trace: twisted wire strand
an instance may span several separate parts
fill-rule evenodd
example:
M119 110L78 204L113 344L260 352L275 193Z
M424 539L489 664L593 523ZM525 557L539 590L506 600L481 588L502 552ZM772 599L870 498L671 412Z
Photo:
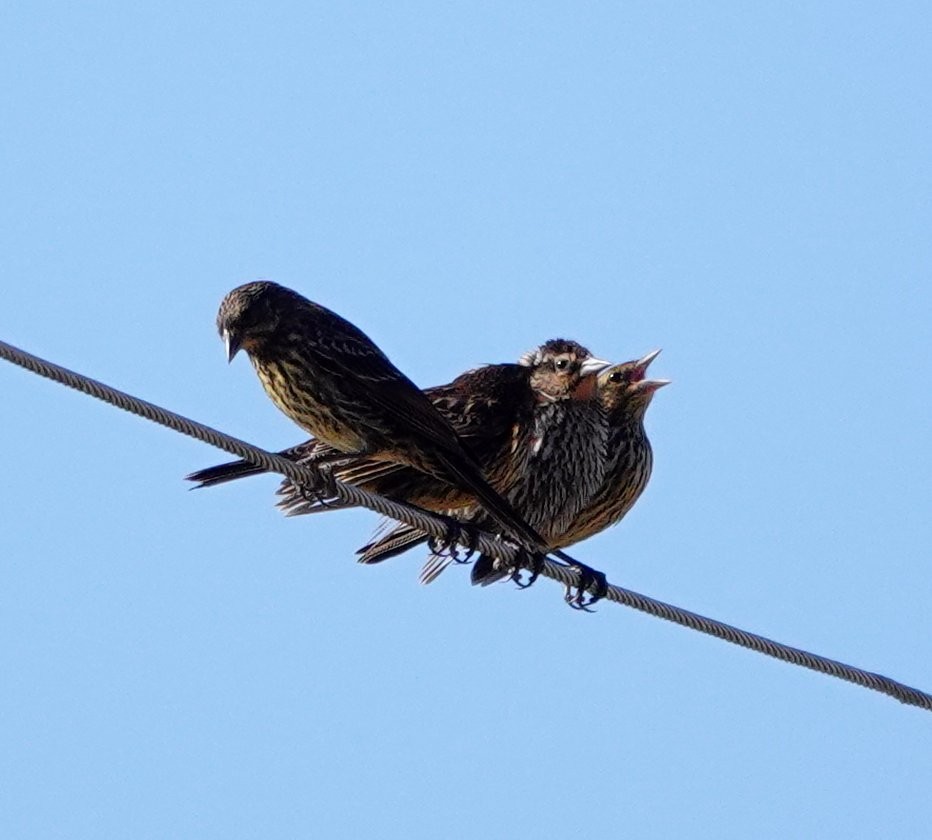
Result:
M604 598L754 651L886 694L906 704L932 711L932 695L884 676L781 643L615 585L610 585ZM0 357L25 369L166 427L209 444L283 475L300 485L315 486L321 480L318 472L202 424L38 357L0 340ZM416 527L440 540L450 536L451 521L418 508L369 493L357 487L334 481L333 488L338 498ZM527 560L513 545L481 530L475 534L475 548L505 564L522 566ZM573 588L580 583L578 572L546 559L540 573Z

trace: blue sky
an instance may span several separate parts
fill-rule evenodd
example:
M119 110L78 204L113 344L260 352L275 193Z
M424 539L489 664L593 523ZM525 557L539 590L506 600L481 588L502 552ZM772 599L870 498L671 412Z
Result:
M654 372L675 382L657 395L647 419L657 458L652 484L627 520L574 551L619 584L932 691L930 520L932 323L930 16L926 3L719 3L69 4L13 1L0 12L0 252L3 256L0 338L272 449L303 437L267 400L244 358L227 367L213 324L217 303L231 287L262 276L293 287L357 322L420 385L438 384L479 363L508 361L550 337L569 336L619 361L663 346ZM581 616L563 606L558 586L472 588L464 568L419 587L417 552L371 569L352 560L377 518L363 511L286 520L272 507L274 477L190 494L180 477L225 455L5 365L0 543L0 833L7 838L496 837L889 837L927 832L932 768L932 717L879 695L762 657L614 605Z

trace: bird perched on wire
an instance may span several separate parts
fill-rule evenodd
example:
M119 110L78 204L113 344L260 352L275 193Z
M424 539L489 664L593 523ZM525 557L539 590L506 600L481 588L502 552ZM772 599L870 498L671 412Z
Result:
M503 494L514 493L536 521L551 529L553 520L573 517L601 483L607 429L592 400L595 393L595 374L609 365L575 342L555 338L522 357L518 364L488 365L463 374L447 385L427 389L424 393L477 458L493 489ZM476 515L476 497L409 466L358 456L335 461L332 467L332 477L378 494L440 512L468 517ZM382 561L427 539L419 529L400 527L362 551L362 562ZM279 491L282 508L290 515L318 512L344 506L338 499L310 497L286 478ZM199 471L187 477L207 486L262 472L262 468L240 460ZM333 448L317 439L279 453L304 464L332 455ZM562 445L577 457L560 467ZM527 478L519 473L529 468L543 468L542 476ZM578 413L570 403L585 406Z
M488 481L497 491L507 483L507 453L511 445L512 431L511 422L519 419L521 390L526 387L527 371L517 364L487 366L462 374L449 384L426 389L424 393L434 406L447 420L477 460ZM367 456L344 456L332 462L332 476L342 482L356 485L370 492L438 512L474 504L477 500L473 493L402 463L375 460ZM336 497L322 497L319 493L308 494L304 488L285 478L277 493L283 497L278 505L290 515L327 511L350 506ZM263 472L265 468L240 460L201 470L187 477L204 487ZM330 459L336 450L316 438L278 453L301 464L312 465L321 459Z
M519 366L527 370L521 414L509 423L513 430L507 459L509 482L497 487L515 508L551 545L564 533L601 486L607 461L607 421L596 399L596 378L589 372L600 360L593 361L589 351L577 343L564 340L551 340L521 357ZM426 540L424 533L400 523L359 550L361 561L371 563L386 559ZM480 558L473 564L472 577L474 583L487 584L499 579L508 572L497 568L490 558ZM453 560L447 552L430 557L421 574L421 582L431 582ZM485 516L474 506L445 513L486 528Z
M284 413L334 451L327 460L339 459L344 454L404 464L476 498L495 523L525 548L536 554L548 553L546 541L516 513L512 506L488 484L478 463L431 401L408 379L362 331L337 314L278 284L263 281L245 284L231 291L222 301L217 318L217 328L225 342L229 361L242 349L246 351L269 397Z
M542 529L552 549L562 549L593 535L620 521L637 501L649 481L653 462L652 449L644 427L644 416L656 390L668 384L669 380L646 380L647 368L660 352L656 350L639 359L619 364L603 370L597 377L597 401L608 430L603 466L603 479L587 503L572 518L564 519L550 529ZM503 577L490 557L481 557L473 564L472 575L474 582L486 585ZM422 582L431 582L451 561L440 553L429 558L422 571ZM517 504L518 511L526 512L521 505ZM409 526L396 526L396 531Z
M607 459L604 479L599 490L560 537L551 541L552 547L563 548L578 542L620 521L640 497L650 478L653 462L652 449L644 427L645 414L656 390L670 383L668 379L646 379L647 368L659 354L658 349L639 359L619 364L603 370L598 376L598 398L608 425Z

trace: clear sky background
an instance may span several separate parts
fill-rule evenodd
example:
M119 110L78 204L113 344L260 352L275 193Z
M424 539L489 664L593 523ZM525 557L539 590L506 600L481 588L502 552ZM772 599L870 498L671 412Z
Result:
M0 338L247 439L277 449L305 437L267 401L244 357L227 366L213 323L219 299L236 284L265 277L293 287L360 324L419 385L438 384L479 363L509 361L551 336L577 337L601 356L622 360L662 346L654 374L672 378L647 415L657 461L651 486L625 522L574 550L616 583L932 691L932 399L932 163L932 16L926 3L262 3L5 3L0 14ZM273 507L274 476L190 494L181 476L228 456L2 364L0 576L0 834L5 838L224 838L907 837L928 833L932 766L932 715L863 689L762 657L610 603L585 616L564 607L559 586L471 588L461 567L428 588L418 585L419 552L370 568L353 561L378 519L364 510L286 520Z

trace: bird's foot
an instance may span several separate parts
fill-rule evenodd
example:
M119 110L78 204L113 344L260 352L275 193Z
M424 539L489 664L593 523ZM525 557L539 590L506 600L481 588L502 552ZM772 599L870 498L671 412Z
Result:
M428 549L436 556L449 558L453 563L464 564L471 560L477 549L478 533L475 528L448 519L446 526L446 534L442 537L429 536L427 541Z
M312 482L303 482L296 485L297 495L306 502L313 505L319 505L326 508L330 507L336 496L335 483L330 465L320 464L313 467L316 476ZM294 507L293 503L288 507Z
M475 527L467 524L461 524L458 528L458 540L454 547L453 561L457 563L462 564L470 563L478 548L479 533Z
M542 553L522 550L515 556L516 563L511 572L510 578L520 590L527 589L536 582L543 568L545 559ZM524 571L528 573L527 579L523 575Z
M587 612L595 612L591 607L605 596L608 590L606 574L574 560L570 568L580 576L575 586L567 585L564 597L567 603L574 609Z

